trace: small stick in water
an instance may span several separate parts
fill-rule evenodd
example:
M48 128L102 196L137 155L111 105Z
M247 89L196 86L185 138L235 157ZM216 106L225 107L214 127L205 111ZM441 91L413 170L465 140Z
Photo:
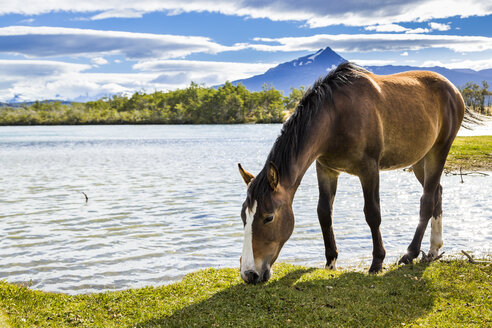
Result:
M479 263L487 264L491 264L492 262L488 261L480 261L474 260L470 254L463 250L460 251L467 257L469 262L474 264Z
M87 204L88 201L88 197L86 193L84 192L81 193L85 196L86 202Z

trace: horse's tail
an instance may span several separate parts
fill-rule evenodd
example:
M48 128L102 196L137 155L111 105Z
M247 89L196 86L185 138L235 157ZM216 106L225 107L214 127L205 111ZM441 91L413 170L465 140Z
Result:
M466 129L471 130L473 130L473 126L479 125L483 125L484 119L485 116L478 113L474 112L467 106L465 106L465 112L463 120L461 126Z

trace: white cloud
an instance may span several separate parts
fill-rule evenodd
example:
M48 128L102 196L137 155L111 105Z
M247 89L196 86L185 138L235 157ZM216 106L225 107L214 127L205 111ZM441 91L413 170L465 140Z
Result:
M449 24L445 24L433 22L431 22L428 24L432 30L445 31L449 30L451 28Z
M415 28L417 29L412 29L405 32L405 33L409 34L413 33L414 34L429 33L431 30L432 29L424 28Z
M421 27L413 29L407 28L397 24L382 24L367 26L363 29L370 31L381 32L387 33L388 32L404 32L408 34L415 34L428 33L434 30L442 31L446 31L450 29L449 24L445 24L433 22L428 23L429 28L423 28Z
M156 90L169 90L186 87L193 81L200 84L212 85L243 78L262 73L276 64L254 64L231 62L218 62L175 60L156 60L141 62L134 65L134 69L140 71L133 73L85 73L92 66L51 61L33 60L0 60L0 80L2 84L0 91L0 101L5 102L15 98L19 101L50 99L87 100L120 93L129 94L138 91L152 92Z
M425 67L431 67L436 66L445 67L451 69L472 69L477 71L492 68L492 59L484 59L480 60L469 60L457 61L445 62L437 60L426 61L418 66Z
M421 21L458 16L464 17L477 15L481 16L492 14L492 3L488 0L411 0L407 1L387 0L374 0L369 2L364 0L348 0L328 3L324 0L303 1L293 0L240 0L236 1L224 0L190 0L186 1L178 0L157 1L149 0L132 1L128 0L93 0L77 1L55 0L48 1L26 0L22 2L2 0L0 7L0 15L12 13L26 15L35 15L52 12L65 11L83 13L95 13L92 19L101 19L115 17L141 17L144 13L157 12L165 12L169 14L177 14L185 12L217 12L228 15L258 18L265 18L277 21L293 20L306 22L312 27L319 27L340 24L356 26L381 25L403 22Z
M10 87L0 89L0 101L8 101L15 98L18 101L26 101L47 99L80 100L96 99L105 96L122 93L131 93L135 91L142 90L149 86L149 83L155 76L151 74L118 74L102 73L98 74L94 73L73 73L64 75L51 76L34 80L24 79L20 79L11 83Z
M180 60L154 60L152 61L144 61L134 65L133 69L148 72L156 72L161 73L156 81L166 81L174 79L172 78L184 79L185 75L189 82L193 81L200 83L205 83L210 85L222 83L227 80L231 81L244 78L263 73L270 68L277 64L258 64L234 62L202 61Z
M33 18L28 18L30 19L25 19L20 21L19 23L24 24L31 24L36 20Z
M440 35L402 34L382 34L340 34L336 35L328 34L321 34L305 37L263 38L255 38L254 40L258 42L264 42L264 44L253 44L249 46L260 51L314 51L324 47L329 46L334 50L340 52L394 51L403 51L418 50L426 48L447 48L457 52L478 52L492 49L492 37L472 36Z
M9 26L0 29L0 53L20 54L28 56L39 57L77 55L104 54L120 54L132 59L145 58L174 58L183 57L195 53L209 53L213 54L225 51L240 49L245 46L224 46L212 41L206 37L127 32L69 28L49 27Z
M359 65L364 66L380 66L396 64L394 60L386 60L368 59L350 59L350 61Z
M401 52L401 56L407 56L410 54L406 51L402 53Z
M226 72L230 72L234 74L238 72L245 73L256 73L270 68L277 64L256 64L236 62L203 61L181 60L152 60L148 61L143 61L134 65L133 68L138 70L147 71L177 71L175 70L184 71L194 71L199 70L212 71L216 71L220 70Z
M437 66L441 67L445 67L443 63L441 61L437 60L428 60L419 65L421 67L433 67Z
M409 29L399 25L395 24L384 24L382 25L374 25L365 27L364 29L369 31L384 32L404 32L409 30Z
M64 98L64 99L77 97L82 93L87 92L89 86L93 86L93 92L100 92L104 89L104 85L91 82L87 79L84 87L78 82L80 76L87 77L91 75L83 72L91 68L90 65L68 63L56 61L36 60L0 60L0 81L2 81L2 86L0 89L0 101L8 101L14 98L21 101L26 100L49 99Z
M60 76L60 75L77 73L91 68L90 65L67 63L63 62L40 60L0 60L0 72L2 79L25 78L30 80L34 78L43 78L49 76Z
M383 32L387 33L388 32L404 32L408 34L413 34L428 33L434 30L445 31L450 29L450 26L446 24L443 24L432 22L427 25L431 28L423 28L421 27L413 29L407 28L397 24L387 24L373 25L365 27L364 29L370 31Z
M108 64L108 62L105 58L101 57L96 57L91 59L91 63L92 63L99 66L102 65Z
M176 73L172 73L162 74L155 78L152 82L160 84L183 84L188 82L192 80L189 74L184 72L178 72Z
M100 20L110 18L141 18L144 13L144 12L138 10L132 9L115 9L113 10L109 10L93 16L90 18L93 20Z

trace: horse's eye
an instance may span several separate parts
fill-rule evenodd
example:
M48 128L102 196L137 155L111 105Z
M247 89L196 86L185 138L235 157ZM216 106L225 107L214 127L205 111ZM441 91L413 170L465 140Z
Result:
M272 221L273 221L274 217L273 215L271 216L269 216L264 219L264 224L266 224Z

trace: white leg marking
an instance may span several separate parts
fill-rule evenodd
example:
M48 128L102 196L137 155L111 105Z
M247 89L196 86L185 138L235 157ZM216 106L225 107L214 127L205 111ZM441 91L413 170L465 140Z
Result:
M431 226L430 247L429 254L427 254L433 258L435 258L438 256L438 252L440 248L441 248L443 244L442 235L442 214L437 217L438 218L431 217Z
M246 208L246 224L244 228L244 240L242 253L241 270L241 276L245 277L244 276L244 272L249 271L247 270L252 270L256 271L255 262L253 253L252 238L252 225L256 211L257 204L256 200L251 210Z
M337 270L336 261L336 259L333 259L330 264L326 265L326 267L324 268L331 270Z

